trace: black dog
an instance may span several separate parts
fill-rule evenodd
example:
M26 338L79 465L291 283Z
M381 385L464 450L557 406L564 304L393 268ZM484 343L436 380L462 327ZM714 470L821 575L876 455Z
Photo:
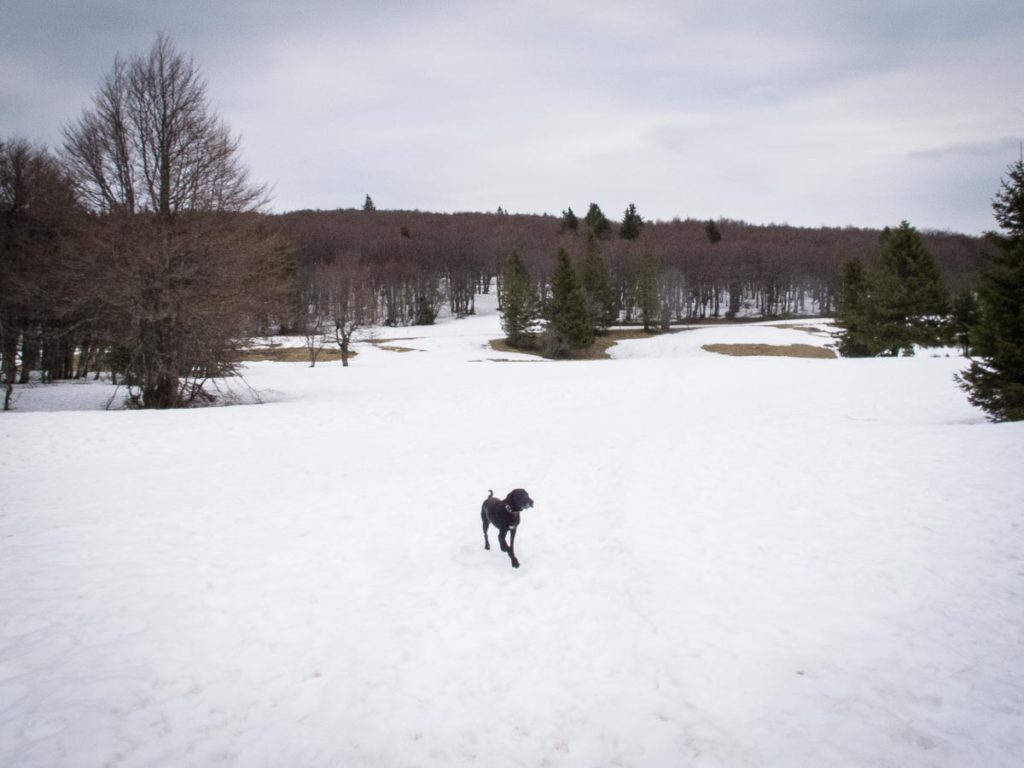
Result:
M489 491L489 495L482 505L481 512L482 525L485 542L485 549L490 549L488 537L488 530L489 524L493 524L499 531L499 542L501 550L508 553L512 567L517 568L521 566L514 553L514 545L517 529L520 523L520 512L525 509L534 507L534 503L525 490L520 488L511 491L504 500L493 497L493 491ZM510 543L506 543L506 534L511 531Z

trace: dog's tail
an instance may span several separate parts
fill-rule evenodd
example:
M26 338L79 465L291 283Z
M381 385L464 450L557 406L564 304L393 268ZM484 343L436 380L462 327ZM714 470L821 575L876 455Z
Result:
M493 490L489 489L489 492L488 499L493 498Z

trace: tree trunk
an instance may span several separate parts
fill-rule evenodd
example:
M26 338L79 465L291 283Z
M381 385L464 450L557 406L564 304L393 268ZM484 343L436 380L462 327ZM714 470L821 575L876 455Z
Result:
M178 378L164 373L158 375L149 385L143 388L142 396L144 408L167 409L175 407L178 403Z

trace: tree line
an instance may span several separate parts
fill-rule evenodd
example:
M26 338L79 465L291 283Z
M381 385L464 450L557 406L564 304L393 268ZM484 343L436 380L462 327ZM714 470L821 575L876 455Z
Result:
M569 207L561 216L496 213L433 213L371 209L296 212L275 216L278 229L294 247L299 278L311 296L317 295L318 275L333 272L360 276L367 287L372 306L359 305L381 324L398 325L430 322L444 305L454 317L474 312L474 293L488 290L492 280L500 284L506 259L515 251L542 297L548 294L563 249L574 265L597 260L606 269L617 320L626 323L665 323L743 317L832 314L841 265L852 257L871 259L880 249L880 231L848 227L813 229L778 225L758 226L730 220L643 221L634 204L625 210L621 222L612 223L593 202L585 218L578 218ZM926 232L922 236L949 285L968 285L987 245L983 240L959 234ZM654 271L651 292L658 297L652 310L651 296L637 291L643 270ZM290 327L302 325L299 317Z

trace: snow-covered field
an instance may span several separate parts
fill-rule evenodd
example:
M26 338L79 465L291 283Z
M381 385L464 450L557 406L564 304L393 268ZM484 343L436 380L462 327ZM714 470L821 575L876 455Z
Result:
M93 383L24 390L13 413L0 415L0 758L1 766L830 766L1019 767L1024 753L1024 424L991 425L970 407L951 379L962 359L818 360L725 357L700 350L705 343L826 344L828 337L764 325L704 328L620 345L609 362L518 363L485 347L499 332L494 308L481 298L482 315L466 320L378 333L409 353L365 345L352 366L252 363L246 375L265 405L162 412L102 411L111 388ZM536 501L517 538L518 571L498 549L483 550L478 507L490 488L501 494L525 486Z

